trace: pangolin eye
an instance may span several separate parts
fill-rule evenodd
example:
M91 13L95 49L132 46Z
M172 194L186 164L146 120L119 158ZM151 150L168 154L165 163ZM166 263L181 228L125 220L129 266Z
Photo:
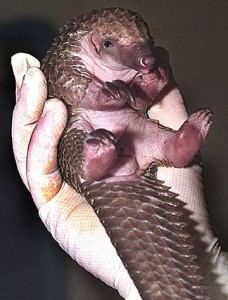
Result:
M109 48L113 46L113 42L110 40L105 40L103 44L104 48Z

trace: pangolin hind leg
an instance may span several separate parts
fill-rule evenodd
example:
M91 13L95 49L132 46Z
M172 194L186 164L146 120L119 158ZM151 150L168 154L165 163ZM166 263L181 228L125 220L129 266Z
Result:
M175 135L168 139L165 145L164 149L164 153L165 157L173 166L178 167L186 167L194 158L200 149L204 144L207 135L210 127L212 123L212 112L208 109L201 109L190 115L186 122L182 125Z

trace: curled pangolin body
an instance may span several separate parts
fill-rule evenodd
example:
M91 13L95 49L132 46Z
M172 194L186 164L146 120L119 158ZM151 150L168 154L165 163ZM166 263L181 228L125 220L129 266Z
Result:
M64 178L68 183L81 192L92 206L103 224L111 240L134 282L143 300L162 299L209 299L203 275L203 269L200 265L200 260L206 253L203 245L198 242L190 240L193 234L195 224L189 219L189 213L184 207L183 203L149 172L141 176L138 181L118 182L99 182L89 183L82 181L83 143L86 133L85 131L72 128L72 124L78 120L83 111L81 104L93 80L93 76L88 71L80 56L81 50L81 41L90 31L98 31L101 35L107 33L119 41L120 45L129 45L136 41L152 40L147 27L139 15L123 9L115 8L95 11L74 19L64 26L60 34L56 39L44 60L42 68L47 78L49 97L57 97L63 100L68 109L69 117L68 125L61 139L59 146L59 165Z

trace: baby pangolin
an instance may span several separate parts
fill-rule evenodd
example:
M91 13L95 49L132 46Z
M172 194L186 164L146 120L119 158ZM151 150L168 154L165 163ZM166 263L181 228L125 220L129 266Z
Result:
M211 112L206 109L193 113L177 132L161 126L157 122L147 119L146 112L156 97L173 80L167 53L164 49L155 46L146 24L138 14L122 8L99 9L73 19L64 26L59 35L54 41L43 62L42 68L47 78L49 97L59 97L68 108L68 123L59 144L59 164L64 180L84 195L96 212L110 237L112 242L144 300L161 299L208 299L208 293L200 263L200 254L205 256L204 247L198 241L190 242L195 226L189 218L189 213L184 207L183 203L161 182L156 178L155 165L162 164L167 166L182 167L188 166L204 143L211 121Z

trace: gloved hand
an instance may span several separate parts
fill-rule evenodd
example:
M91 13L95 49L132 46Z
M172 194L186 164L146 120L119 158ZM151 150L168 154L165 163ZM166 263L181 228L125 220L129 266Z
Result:
M46 81L43 74L39 69L40 64L34 57L24 54L18 54L12 57L12 65L16 81L16 97L17 101L13 115L12 135L14 152L19 172L23 181L29 190L39 211L40 217L53 236L67 253L83 267L97 277L117 290L124 299L137 300L141 299L133 283L97 217L90 206L84 198L63 181L57 166L57 147L59 139L67 121L67 112L63 103L57 99L47 99L47 92ZM185 201L189 209L193 211L192 217L199 222L198 230L203 233L202 239L207 243L210 252L210 245L214 245L215 241L207 221L207 213L205 208L203 187L201 177L201 169L198 165L191 168L180 169L168 168L159 168L158 178L164 180L166 185L171 186L173 191L178 193L180 198ZM159 120L161 124L176 129L187 119L187 114L182 97L177 87L175 86L161 94L160 99L152 108L149 114L151 118Z
M137 300L141 299L134 285L104 229L93 210L84 198L63 181L57 166L57 145L62 132L66 124L67 118L67 112L63 103L57 99L53 99L47 100L47 90L45 77L39 69L40 64L34 57L24 54L18 54L12 57L12 65L16 81L16 104L13 115L12 131L13 147L18 170L24 183L29 190L38 209L41 218L53 236L67 253L83 267L94 275L99 278L107 284L118 290L121 296L125 299L133 299Z

